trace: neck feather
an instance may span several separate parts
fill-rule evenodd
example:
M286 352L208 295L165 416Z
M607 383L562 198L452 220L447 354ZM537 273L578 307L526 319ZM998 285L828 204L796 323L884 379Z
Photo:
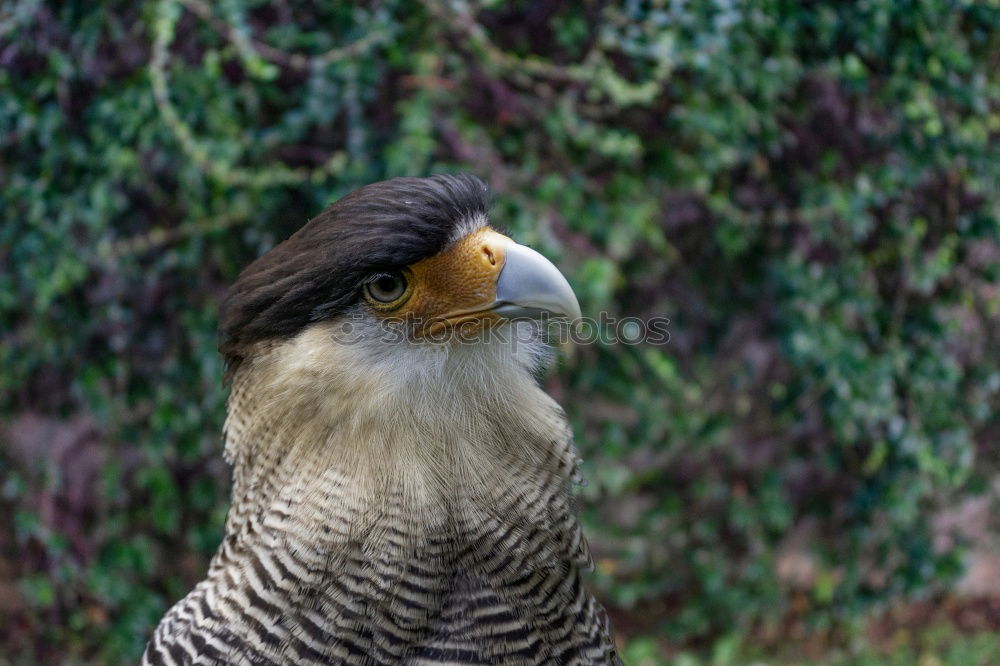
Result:
M227 458L234 466L233 500L227 527L228 536L257 532L271 510L292 517L297 529L315 532L341 521L343 530L377 532L388 511L404 514L390 517L417 534L456 529L456 513L471 521L483 513L504 515L515 521L544 522L550 507L537 505L567 494L578 463L562 409L535 384L531 361L541 356L537 349L512 350L507 342L474 345L335 344L328 324L316 324L289 341L261 348L235 375L225 430Z

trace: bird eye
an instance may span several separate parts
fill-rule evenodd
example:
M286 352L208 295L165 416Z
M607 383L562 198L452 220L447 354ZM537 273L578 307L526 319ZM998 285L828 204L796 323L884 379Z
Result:
M375 274L364 286L364 293L367 300L377 307L382 308L401 305L402 298L408 294L408 283L404 275L398 271Z

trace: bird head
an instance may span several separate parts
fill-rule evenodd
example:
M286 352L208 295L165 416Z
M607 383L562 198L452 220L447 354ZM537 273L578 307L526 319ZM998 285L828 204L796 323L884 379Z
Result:
M379 342L468 344L483 339L480 333L519 321L537 321L551 318L578 319L581 311L571 287L555 266L539 253L492 229L487 218L490 196L487 186L475 176L464 175L400 178L365 186L338 200L293 235L246 268L223 302L220 319L220 349L233 373L263 343L288 340L317 325L341 334L334 342L374 346ZM376 328L390 335L375 339L371 334Z

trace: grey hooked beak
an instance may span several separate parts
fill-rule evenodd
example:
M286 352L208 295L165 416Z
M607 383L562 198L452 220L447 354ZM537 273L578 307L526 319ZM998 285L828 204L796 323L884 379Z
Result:
M559 270L545 257L531 248L513 242L505 246L505 260L496 285L496 305L491 311L508 319L518 319L522 318L539 319L545 317L564 318L572 322L581 318L581 310L576 297L569 283Z

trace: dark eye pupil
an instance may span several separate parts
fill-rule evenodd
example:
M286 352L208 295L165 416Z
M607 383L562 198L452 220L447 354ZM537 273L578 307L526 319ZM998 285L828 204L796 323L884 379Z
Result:
M390 303L401 297L406 290L407 285L405 280L401 274L394 272L376 276L365 288L370 299L382 303Z

